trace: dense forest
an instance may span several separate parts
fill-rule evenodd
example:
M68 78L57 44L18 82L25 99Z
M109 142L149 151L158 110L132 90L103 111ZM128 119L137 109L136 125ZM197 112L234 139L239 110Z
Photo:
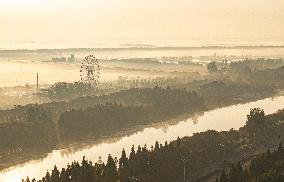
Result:
M284 109L272 115L266 115L262 109L258 108L253 108L248 115L246 125L238 131L234 130L219 132L210 130L205 132L195 134L191 137L178 138L174 141L161 144L157 142L151 147L144 146L132 147L129 156L126 155L126 151L123 150L120 158L118 159L109 155L107 162L104 163L100 160L94 163L83 158L81 164L75 161L64 169L60 170L55 166L51 173L47 172L45 177L40 181L56 182L63 181L80 181L84 182L95 181L105 181L109 182L124 181L159 181L163 182L182 181L202 181L203 177L215 171L221 171L225 167L224 174L217 173L216 180L222 181L225 179L230 181L236 178L235 181L241 181L236 177L241 174L249 176L248 180L252 180L257 178L261 179L278 178L276 171L283 171L283 148L279 144L284 136L284 127L283 123L284 115ZM241 167L235 167L231 169L232 165L238 163L239 160L247 164L248 172L242 171L235 172ZM270 153L264 154L259 157L259 154L268 150L273 151L278 149L280 150ZM267 157L271 157L268 161Z
M248 166L244 165L245 163L241 162L235 163L237 164L232 164L231 168L227 169L228 170L223 170L220 176L216 178L216 182L271 182L280 182L284 180L284 150L282 144L280 143L277 150L272 152L269 149L267 152L262 154L255 157L250 161Z
M30 155L36 151L39 153L48 151L52 151L56 147L58 142L57 139L56 129L50 113L43 109L41 105L34 104L23 106L15 106L15 109L12 110L2 111L0 115L2 120L6 121L8 120L10 122L5 122L0 124L0 149L1 163L0 168L4 166L10 162L15 160L17 155L24 153Z
M204 110L205 108L203 100L196 93L184 90L178 90L167 88L166 90L159 87L155 87L154 89L134 89L127 91L127 97L116 97L123 100L125 105L134 105L125 107L123 104L109 103L102 105L98 105L84 109L76 110L72 110L61 114L61 116L58 122L58 126L62 139L69 140L72 138L79 138L85 136L89 137L92 135L101 136L108 133L108 134L138 125L145 124L150 124L156 121L162 121L169 117L173 117L183 113L191 114L197 111Z

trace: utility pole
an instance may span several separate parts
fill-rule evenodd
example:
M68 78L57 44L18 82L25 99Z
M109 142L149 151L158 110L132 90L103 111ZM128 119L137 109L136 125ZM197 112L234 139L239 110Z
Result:
M37 72L37 92L39 88L39 76Z

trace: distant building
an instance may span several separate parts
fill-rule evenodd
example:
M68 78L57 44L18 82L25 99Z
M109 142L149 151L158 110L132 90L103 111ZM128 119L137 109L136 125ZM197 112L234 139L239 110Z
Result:
M74 62L75 61L75 57L74 54L70 54L72 55L69 57L58 57L52 58L52 61L55 62L68 62L66 61L70 62Z

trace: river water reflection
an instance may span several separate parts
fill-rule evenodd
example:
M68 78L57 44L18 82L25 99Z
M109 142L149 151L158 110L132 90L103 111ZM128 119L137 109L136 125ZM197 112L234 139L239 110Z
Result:
M253 102L221 108L206 112L199 117L195 116L191 118L178 122L174 125L170 124L166 124L162 126L146 128L131 135L117 138L110 142L110 140L105 140L98 144L81 149L75 152L71 149L59 150L54 151L44 158L40 160L34 160L21 165L15 166L1 172L0 177L0 182L13 182L19 181L27 176L34 177L37 179L41 179L45 174L47 170L51 171L54 165L57 165L60 169L75 160L77 161L81 161L83 156L93 161L97 161L100 155L104 161L107 159L108 153L119 158L124 147L128 154L132 145L138 146L139 145L144 146L145 143L149 147L157 141L161 143L174 140L178 137L191 136L193 133L205 131L209 129L220 131L228 130L232 128L237 129L244 125L246 120L246 116L249 112L250 108L258 107L263 108L266 114L273 113L280 109L284 108L284 95L276 98L269 98Z

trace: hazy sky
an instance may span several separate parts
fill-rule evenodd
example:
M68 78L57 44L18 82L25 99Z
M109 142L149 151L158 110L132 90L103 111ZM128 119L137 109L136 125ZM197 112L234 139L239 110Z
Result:
M284 37L284 0L0 0L0 40L51 40L117 39L180 39L206 37L259 37L263 38L280 37Z

